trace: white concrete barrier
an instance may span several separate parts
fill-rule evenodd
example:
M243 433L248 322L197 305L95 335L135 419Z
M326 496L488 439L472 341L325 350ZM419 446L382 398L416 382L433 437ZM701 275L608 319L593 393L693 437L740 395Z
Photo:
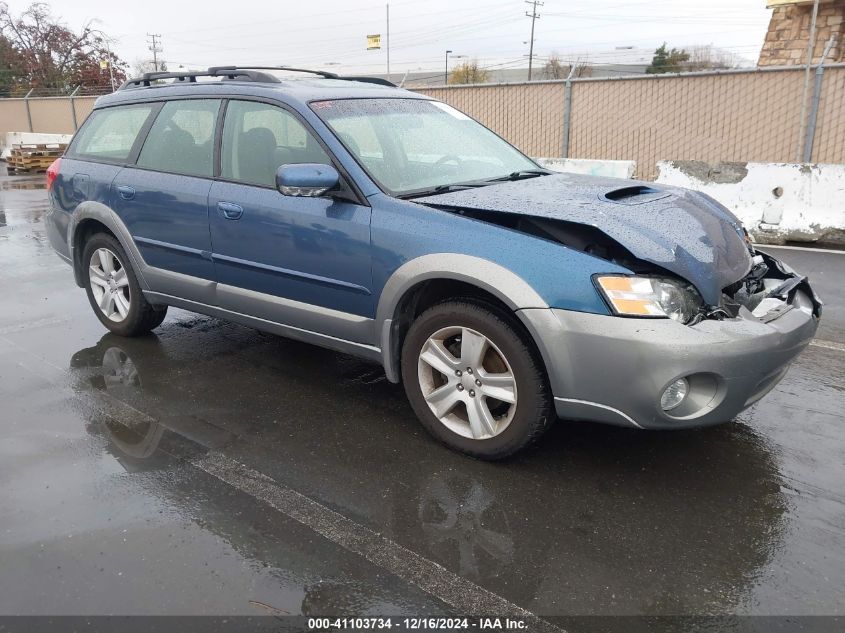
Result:
M18 144L36 144L69 143L72 137L72 134L55 134L41 133L19 132L7 132L2 147L2 153L0 153L0 158L6 160L9 156L13 145Z
M636 168L636 161L576 159L552 158L534 158L542 167L554 171L568 173L629 179L633 178Z
M845 165L833 164L718 163L712 164L695 161L662 161L657 164L658 176L656 182L685 187L706 193L733 211L743 222L756 241L773 244L789 241L845 243Z

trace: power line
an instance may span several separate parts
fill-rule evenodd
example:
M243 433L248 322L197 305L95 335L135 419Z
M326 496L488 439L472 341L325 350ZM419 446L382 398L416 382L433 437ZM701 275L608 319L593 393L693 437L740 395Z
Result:
M530 82L532 78L533 55L534 45L534 36L536 20L540 17L537 12L538 6L543 6L544 3L537 0L525 0L527 4L532 5L531 13L526 12L526 16L531 17L531 27L530 44L529 57L528 80Z

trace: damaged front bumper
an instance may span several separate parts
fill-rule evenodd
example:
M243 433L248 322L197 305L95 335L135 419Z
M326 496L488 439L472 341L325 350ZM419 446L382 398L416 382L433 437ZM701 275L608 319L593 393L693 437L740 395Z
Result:
M705 319L690 327L668 319L650 320L580 313L561 310L524 310L519 312L540 346L547 367L558 415L565 419L580 419L642 428L677 429L725 423L768 393L783 378L791 362L806 348L817 330L822 305L806 280L773 259L782 279L768 290L764 299L753 301L753 310L738 304L734 316ZM664 412L659 401L666 388L680 378L686 378L690 390L680 407Z

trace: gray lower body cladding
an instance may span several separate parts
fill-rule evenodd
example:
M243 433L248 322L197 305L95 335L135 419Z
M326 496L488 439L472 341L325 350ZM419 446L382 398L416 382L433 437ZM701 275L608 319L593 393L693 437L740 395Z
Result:
M653 320L631 319L558 310L524 310L519 313L540 345L548 369L558 415L565 419L578 419L651 429L676 429L712 425L728 421L769 392L784 376L790 364L810 342L818 327L818 318L805 309L796 307L766 324L744 310L737 319L707 320L691 327L666 319ZM659 399L668 385L682 377L688 380L689 394L681 406L668 412L663 411Z

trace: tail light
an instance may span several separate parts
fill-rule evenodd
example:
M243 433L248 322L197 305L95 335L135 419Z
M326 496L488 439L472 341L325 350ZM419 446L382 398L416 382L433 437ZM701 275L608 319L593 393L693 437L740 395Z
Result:
M57 158L49 167L46 172L46 186L48 191L52 189L52 186L58 175L60 170L61 158Z

